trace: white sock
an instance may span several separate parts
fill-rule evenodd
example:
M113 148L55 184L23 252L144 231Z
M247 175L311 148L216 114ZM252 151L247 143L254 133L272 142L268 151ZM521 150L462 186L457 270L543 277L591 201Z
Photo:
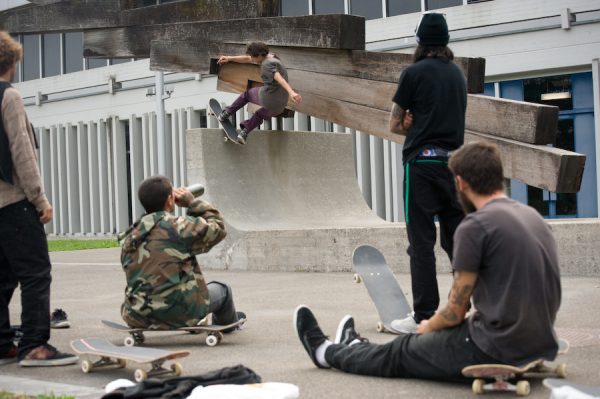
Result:
M353 346L353 345L361 343L362 341L358 339L356 339L352 341L348 346Z
M325 358L325 354L326 350L329 346L333 344L330 340L325 340L321 345L316 348L315 354L317 362L321 365L325 367L331 367L328 363Z

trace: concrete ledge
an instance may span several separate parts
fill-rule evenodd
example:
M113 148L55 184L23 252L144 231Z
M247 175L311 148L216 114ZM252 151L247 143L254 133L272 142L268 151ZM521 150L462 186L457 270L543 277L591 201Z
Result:
M363 244L371 244L380 249L395 273L410 272L405 224L387 222L376 216L366 204L357 184L352 156L352 136L347 134L269 131L253 132L246 146L240 146L223 142L221 129L194 129L187 132L187 150L188 182L203 182L207 188L206 199L222 211L227 224L228 237L208 253L197 257L203 266L210 269L228 270L279 271L313 271L317 272L352 271L351 259L354 248ZM563 275L600 276L600 219L549 220L556 238ZM436 250L439 272L450 272L449 259L437 244Z

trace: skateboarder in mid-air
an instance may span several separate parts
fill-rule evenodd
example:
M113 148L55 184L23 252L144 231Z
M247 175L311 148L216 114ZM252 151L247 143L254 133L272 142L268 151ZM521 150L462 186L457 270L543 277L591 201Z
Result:
M287 71L285 67L275 54L270 53L267 45L260 42L254 42L247 45L246 55L230 56L222 55L218 61L219 66L228 62L249 63L261 64L261 77L265 86L251 88L240 95L237 100L216 117L223 122L249 102L263 107L254 113L252 117L240 123L241 131L238 135L238 142L243 145L251 131L262 124L262 122L283 112L290 97L295 103L300 103L302 99L301 95L295 92L289 84Z
M561 289L556 244L549 226L534 209L508 198L503 191L503 169L498 148L491 144L476 142L465 146L453 153L449 161L449 167L455 178L459 199L468 215L456 230L453 259L454 279L447 304L431 317L418 325L418 333L401 335L391 342L383 345L366 343L355 330L353 318L346 316L340 323L335 341L331 342L322 332L312 312L305 306L298 307L295 314L295 327L302 344L317 367L326 368L332 367L351 373L387 377L446 379L462 378L462 369L470 365L492 363L498 364L521 365L536 359L554 360L558 350L557 338L553 327L561 298ZM476 309L466 320L465 317L471 298Z
M142 181L137 195L147 213L124 233L119 236L122 247L121 261L126 277L125 301L122 306L122 317L131 328L173 329L197 325L208 313L212 313L212 324L227 325L246 317L242 312L236 312L230 287L224 283L214 282L206 284L195 255L207 252L227 235L221 213L208 203L194 196L185 188L173 188L169 179L163 176L154 176ZM187 216L178 217L172 214L175 205L187 208Z

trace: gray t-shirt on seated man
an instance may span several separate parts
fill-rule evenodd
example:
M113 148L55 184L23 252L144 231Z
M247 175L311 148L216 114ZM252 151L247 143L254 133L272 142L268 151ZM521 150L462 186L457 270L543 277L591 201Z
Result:
M561 285L556 244L549 226L535 209L508 198L500 198L490 202L476 212L468 214L456 231L453 261L454 270L478 273L478 279L473 292L473 301L476 312L468 319L471 338L483 352L504 363L518 365L540 358L551 360L555 359L558 349L557 338L553 327L561 299Z
M264 85L260 90L259 97L260 105L275 114L280 114L285 108L287 104L289 96L287 92L274 78L276 72L279 72L284 79L288 82L288 74L286 69L279 59L270 56L261 63L261 75Z

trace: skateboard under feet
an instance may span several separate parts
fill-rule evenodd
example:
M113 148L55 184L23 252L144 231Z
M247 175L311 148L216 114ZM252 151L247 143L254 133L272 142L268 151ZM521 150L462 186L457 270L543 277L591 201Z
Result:
M240 328L246 321L246 319L241 319L236 322L226 325L200 325L188 327L183 327L175 329L163 330L139 328L131 328L125 325L106 320L102 320L102 323L106 326L117 331L129 333L131 335L124 339L124 345L129 347L143 344L145 341L145 332L178 331L186 332L194 334L206 333L205 344L210 347L213 347L219 344L222 340L224 336L223 331L233 328Z
M224 138L225 142L230 141L236 144L241 145L237 140L237 131L235 127L231 122L231 121L227 119L223 121L219 121L218 117L223 111L221 106L219 102L215 99L209 99L209 106L213 114L217 119L222 127L224 131Z

